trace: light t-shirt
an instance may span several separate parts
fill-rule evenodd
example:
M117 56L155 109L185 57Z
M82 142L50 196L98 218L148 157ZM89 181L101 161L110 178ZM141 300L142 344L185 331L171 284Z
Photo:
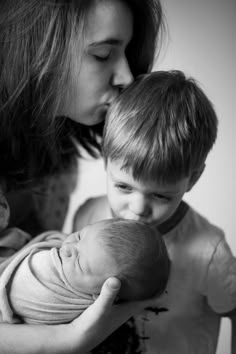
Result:
M216 351L220 322L220 313L226 313L236 308L236 260L233 256L225 239L222 231L211 224L204 218L190 208L184 217L174 229L163 236L165 240L172 264L171 273L166 292L156 302L156 308L146 311L135 319L135 325L138 329L141 353L182 354L212 354ZM163 308L168 311L157 313L157 308Z

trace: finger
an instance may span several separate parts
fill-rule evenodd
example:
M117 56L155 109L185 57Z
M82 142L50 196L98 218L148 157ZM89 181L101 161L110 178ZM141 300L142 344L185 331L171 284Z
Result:
M116 298L121 286L121 282L117 278L113 277L109 277L104 283L102 287L101 292L97 300L95 301L99 302L99 305L103 308L105 309L111 306Z

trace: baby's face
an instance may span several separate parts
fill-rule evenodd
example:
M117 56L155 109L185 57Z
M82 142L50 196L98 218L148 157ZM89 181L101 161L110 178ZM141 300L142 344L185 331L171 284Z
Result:
M82 292L94 294L99 293L103 282L110 276L115 275L116 268L115 264L104 245L101 235L102 231L102 223L96 223L98 224L89 225L78 232L71 234L63 243L59 251L62 264L62 268L65 276L70 285L77 290Z

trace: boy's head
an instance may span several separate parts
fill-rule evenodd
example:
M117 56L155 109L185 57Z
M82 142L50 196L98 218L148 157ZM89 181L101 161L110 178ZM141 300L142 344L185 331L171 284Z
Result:
M103 140L103 151L107 169L107 188L109 202L115 215L122 218L140 220L147 222L159 224L168 219L177 208L185 192L189 191L196 182L204 169L206 158L215 141L217 133L217 118L211 103L193 78L186 78L181 71L160 71L141 76L125 90L121 93L109 110L106 121Z
M110 219L89 225L80 231L69 236L63 244L59 252L62 264L63 272L67 282L76 290L92 294L99 293L103 283L109 276L117 276L121 281L121 290L119 295L121 299L131 300L144 299L162 293L165 289L168 278L170 265L166 248L164 242L159 234L151 227L140 222L117 219Z

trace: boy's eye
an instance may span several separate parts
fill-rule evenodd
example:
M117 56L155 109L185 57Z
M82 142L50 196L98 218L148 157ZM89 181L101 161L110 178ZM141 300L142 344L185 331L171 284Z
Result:
M118 183L116 183L115 186L116 188L123 192L131 192L132 190L133 189L129 186L124 184Z
M164 201L170 201L170 197L164 196L166 195L157 194L153 194L153 198L156 199Z

